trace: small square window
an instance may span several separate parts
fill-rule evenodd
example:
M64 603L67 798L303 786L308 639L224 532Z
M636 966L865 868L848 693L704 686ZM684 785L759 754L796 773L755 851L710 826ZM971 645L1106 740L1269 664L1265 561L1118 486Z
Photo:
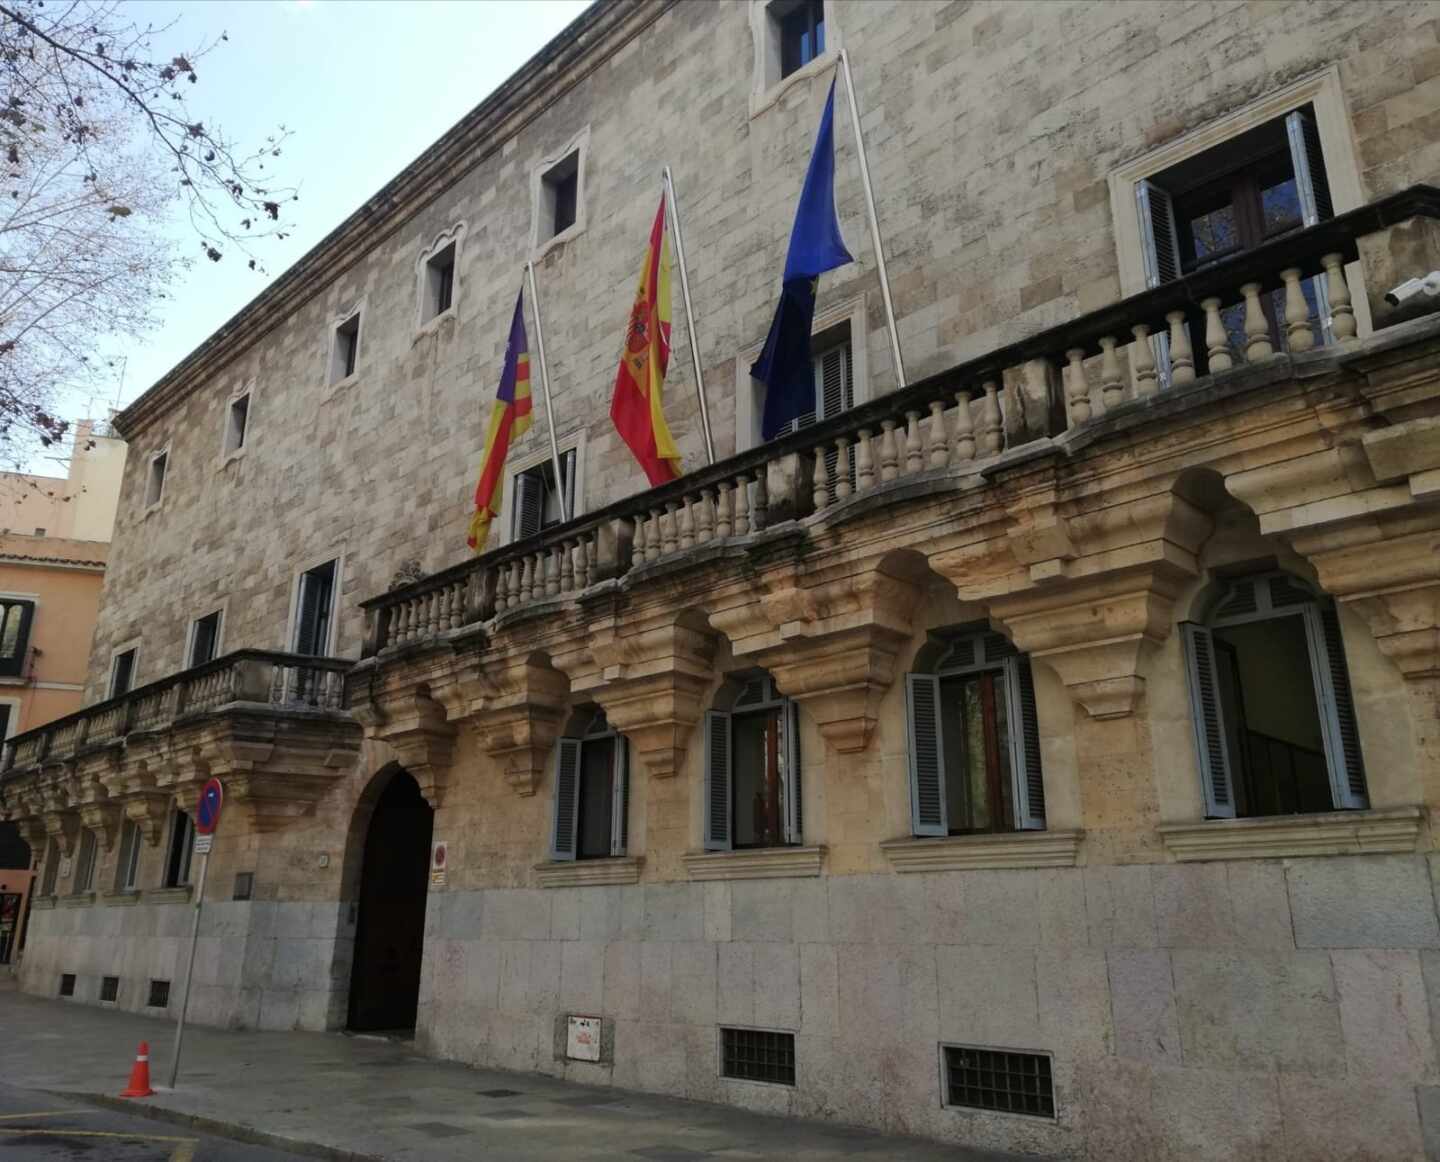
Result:
M253 899L254 879L254 872L240 872L235 875L232 899L236 901L247 901Z
M355 374L358 359L360 332L360 312L356 311L337 326L334 330L329 382L333 384L344 380Z
M146 493L146 507L149 508L159 504L163 495L168 463L168 451L162 451L153 455L150 462Z
M147 1002L148 1007L157 1008L168 1008L170 989L170 980L150 980L149 985L149 990Z
M424 290L425 300L422 321L428 321L450 310L453 304L456 258L456 245L453 241L426 261Z
M542 189L548 229L543 229L544 240L555 237L575 224L578 215L579 169L580 154L576 149L545 172L542 177Z
M210 661L216 657L220 638L221 614L219 610L195 620L192 624L188 666L195 667Z
M772 0L768 10L773 32L778 43L780 59L780 79L787 77L823 54L825 50L825 17L823 0Z
M558 524L563 520L562 498L556 486L553 464L548 459L514 475L513 482L514 486L511 529L511 541L518 541ZM566 493L572 513L576 510L574 491L576 475L576 451L572 448L561 453L561 468L565 475Z
M796 1084L794 1033L750 1029L722 1028L722 1077L792 1086Z
M72 973L66 973L61 975L59 987L59 996L64 997L73 997L75 993L76 983L76 975Z
M118 998L119 977L115 976L102 976L99 999L101 1003L115 1003Z
M113 698L121 696L129 692L132 686L137 652L134 647L115 654L112 660L109 697Z
M946 1046L943 1050L947 1105L1055 1118L1056 1113L1050 1056L1042 1053L1012 1052L960 1046Z
M224 442L224 451L227 456L239 451L245 447L248 427L248 416L250 405L250 393L246 392L230 401L226 414L226 426Z
M34 611L34 603L26 601L6 599L0 601L0 676L20 677L24 672Z

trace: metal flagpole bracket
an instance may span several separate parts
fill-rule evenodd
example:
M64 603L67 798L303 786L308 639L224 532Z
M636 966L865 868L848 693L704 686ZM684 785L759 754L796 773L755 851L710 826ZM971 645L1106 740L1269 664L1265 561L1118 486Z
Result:
M553 408L544 346L542 316L535 275L533 261L527 261L526 266L535 324L537 353L549 435L552 465L560 498L562 520L569 520L573 514L573 497L563 474L553 416Z
M698 353L699 343L696 332L680 216L671 169L667 164L663 169L665 192L671 226L675 240L676 259L679 270L683 302L685 310L690 351L708 464L715 464L715 455L700 358Z
M877 213L861 126L861 122L850 63L847 51L843 47L839 51L839 61L845 77L847 98L856 142L858 159L869 224L891 344L891 351L897 378L897 387L902 388L907 384Z

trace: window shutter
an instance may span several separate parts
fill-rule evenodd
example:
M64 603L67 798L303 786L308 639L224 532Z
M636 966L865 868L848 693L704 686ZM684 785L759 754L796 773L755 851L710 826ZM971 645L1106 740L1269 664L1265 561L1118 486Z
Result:
M295 648L297 653L304 655L313 655L317 653L316 640L319 617L319 586L316 578L307 572L302 575L300 582L300 598Z
M577 451L572 448L561 455L561 465L564 478L564 491L558 505L562 522L573 517L578 509L575 490L576 482Z
M1333 605L1322 608L1313 604L1304 610L1318 708L1323 731L1334 805L1341 809L1358 809L1369 806L1359 737L1338 615Z
M1216 675L1213 638L1209 630L1198 623L1184 622L1181 626L1196 742L1205 795L1207 816L1234 818L1235 808L1228 754Z
M1182 271L1172 199L1166 190L1142 178L1135 187L1141 238L1142 260L1148 287L1153 288L1177 279ZM1168 336L1162 333L1152 336L1151 341L1155 356L1158 381L1162 387L1170 386L1170 366Z
M732 778L731 715L725 712L708 711L706 715L706 766L704 847L708 850L730 850L733 842L731 782Z
M574 738L562 738L557 742L554 787L554 822L551 857L556 860L572 860L576 859L580 781L580 760L581 740Z
M518 541L538 533L542 528L544 500L544 484L540 471L525 471L516 475L514 479L516 488L512 521L512 539Z
M906 674L906 687L912 816L912 832L918 836L944 836L948 834L944 774L945 770L940 712L940 679L934 675Z
M1303 226L1308 227L1333 216L1333 207L1316 125L1313 118L1296 109L1285 117L1285 123ZM1322 332L1321 342L1328 345L1334 341L1330 322L1331 314L1328 296L1328 280L1324 274L1318 274L1312 280Z
M846 342L824 352L817 360L817 399L820 419L830 419L853 407L852 351L850 343Z
M801 844L803 833L803 814L801 775L800 733L798 717L798 704L787 699L783 702L782 717L782 738L784 762L784 780L783 791L785 814L785 842L792 844Z
M1012 694L1009 719L1017 760L1014 764L1016 819L1017 829L1046 829L1045 799L1038 720L1030 659L1023 655L1015 655L1006 660L1006 669Z
M612 826L611 855L616 856L625 856L628 846L628 820L630 796L629 785L628 741L624 735L617 734L615 738L614 755L614 776L612 782Z

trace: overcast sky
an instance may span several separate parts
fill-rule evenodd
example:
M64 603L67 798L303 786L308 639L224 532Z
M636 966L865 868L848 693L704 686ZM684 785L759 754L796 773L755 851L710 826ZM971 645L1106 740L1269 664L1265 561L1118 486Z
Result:
M180 51L228 32L228 37L202 65L191 108L203 120L220 125L240 145L259 143L282 122L293 134L280 160L278 177L300 187L300 201L288 208L296 227L285 241L267 240L256 245L269 277L249 272L241 255L213 264L200 257L160 306L161 328L139 346L127 345L123 384L117 382L108 398L69 400L66 411L77 419L87 411L103 418L107 407L128 403L161 377L530 58L587 6L588 0L210 0L186 3L141 0L128 6L137 23L177 24L155 43L158 49ZM177 218L175 235L185 254L198 254L198 243Z

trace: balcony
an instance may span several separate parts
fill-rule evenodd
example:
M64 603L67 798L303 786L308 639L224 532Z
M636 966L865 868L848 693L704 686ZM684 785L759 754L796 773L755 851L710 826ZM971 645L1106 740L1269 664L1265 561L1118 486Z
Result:
M1405 508L1439 491L1432 438L1414 424L1440 405L1432 368L1440 330L1430 318L1359 337L1345 266L1398 254L1405 231L1440 217L1440 189L1420 185L979 357L833 418L366 601L366 685L357 711L374 733L404 747L422 771L442 772L458 721L470 721L517 791L534 791L559 719L575 698L597 700L655 776L675 773L694 728L721 637L735 662L766 666L786 693L808 704L828 742L841 752L863 749L926 585L948 581L961 601L1053 667L1090 717L1131 714L1143 688L1144 657L1167 636L1175 593L1197 575L1197 556L1221 503L1239 502L1313 564L1333 594L1369 592L1345 555L1360 541L1326 542L1324 530L1377 504ZM1324 276L1329 312L1318 326L1305 299L1307 279ZM1385 599L1361 610L1398 651L1411 631L1386 630ZM1425 571L1422 539L1393 560L1390 572Z
M305 812L352 764L359 745L360 729L345 709L345 678L350 660L241 649L11 738L0 780L6 814L19 823L33 846L50 835L67 851L80 825L97 830L107 850L125 818L138 823L151 843L157 843L172 800L190 810L204 781L213 775L224 778L228 803L249 815L252 827L268 831Z

